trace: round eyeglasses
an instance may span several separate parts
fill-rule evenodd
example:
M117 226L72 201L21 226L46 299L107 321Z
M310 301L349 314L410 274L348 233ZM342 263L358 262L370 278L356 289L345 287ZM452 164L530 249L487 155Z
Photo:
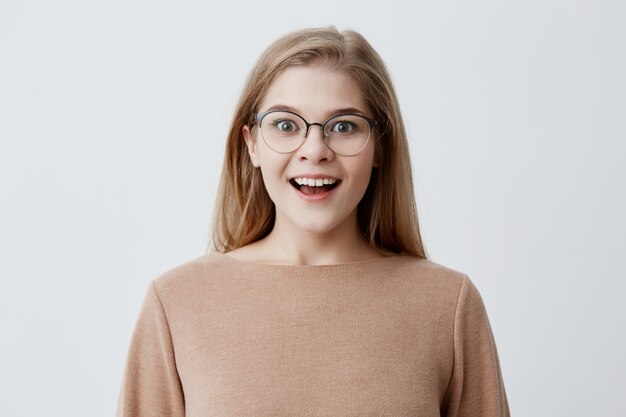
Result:
M372 128L383 122L357 114L342 114L333 116L323 123L310 123L297 113L286 110L272 110L253 115L253 122L259 125L262 138L267 146L278 153L290 153L295 151L303 144L307 137L311 126L315 125L320 126L323 132L324 144L336 154L344 156L352 156L357 154L367 146L370 137Z

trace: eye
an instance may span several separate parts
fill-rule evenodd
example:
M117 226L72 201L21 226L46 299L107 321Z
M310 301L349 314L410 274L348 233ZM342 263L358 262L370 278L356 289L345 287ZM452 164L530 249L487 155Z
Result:
M353 123L348 121L339 121L335 123L334 123L331 129L331 132L334 132L344 134L353 133L357 126Z
M272 121L272 125L273 127L278 129L280 132L285 133L289 133L294 132L297 128L297 124L294 122L290 120L280 119Z

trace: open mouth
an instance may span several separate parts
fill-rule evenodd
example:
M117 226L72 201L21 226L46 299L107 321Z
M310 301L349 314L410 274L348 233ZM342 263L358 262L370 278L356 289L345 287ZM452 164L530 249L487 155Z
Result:
M342 181L338 179L332 184L324 184L320 186L316 186L300 185L293 179L288 180L292 186L304 194L309 195L321 194L329 191L337 187Z

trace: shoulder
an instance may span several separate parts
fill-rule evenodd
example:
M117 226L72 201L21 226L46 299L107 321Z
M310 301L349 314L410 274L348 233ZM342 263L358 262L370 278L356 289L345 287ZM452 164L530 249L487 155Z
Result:
M246 256L242 258L231 256L232 252L227 255L222 253L212 252L184 262L165 271L152 280L157 290L184 285L198 285L198 282L224 274L230 275L235 271L249 266L254 270L255 263L244 262L249 260ZM374 272L381 268L396 276L405 277L420 283L431 282L447 286L460 287L464 280L470 280L464 272L431 260L403 254L378 259L383 262L376 262L369 264Z
M397 262L394 264L395 273L406 275L410 280L422 286L425 285L431 286L458 292L465 281L469 279L466 273L446 265L424 258L419 258L415 256L405 255L395 257Z
M253 263L245 262L222 253L212 252L187 261L165 271L152 280L155 291L164 305L185 304L189 301L235 291L242 286L248 276L268 277L268 285L272 285L271 278L297 276L307 274L313 275L317 273L322 275L335 270L334 268L289 268L266 266L261 268ZM410 255L396 255L388 258L337 268L338 274L358 272L361 279L373 280L381 278L394 287L402 290L407 297L417 299L427 299L443 305L455 304L463 291L476 289L465 273L458 270L431 260ZM284 270L291 273L283 274Z
M385 283L400 291L395 295L408 302L423 305L425 309L432 312L441 311L447 314L454 309L458 302L462 288L466 287L469 279L465 273L457 269L428 259L410 255L398 255L386 261L376 262L376 270L370 272L375 275L381 276Z
M432 303L446 305L450 306L456 313L462 315L468 312L486 317L486 310L483 298L478 288L469 276L465 273L459 270L428 260L420 260L411 264L416 283L415 288L421 292L427 292Z
M216 281L220 281L220 277L232 276L232 264L225 259L223 254L217 254L212 252L207 254L191 259L168 269L152 279L151 284L154 288L158 296L163 300L171 300L185 298L189 296L200 292L215 285Z

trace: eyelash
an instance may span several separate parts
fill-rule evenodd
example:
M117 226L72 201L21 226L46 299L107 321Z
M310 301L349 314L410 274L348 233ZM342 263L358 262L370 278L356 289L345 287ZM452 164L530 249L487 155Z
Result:
M281 123L285 123L285 122L289 123L293 126L297 127L297 124L294 122L289 120L279 119L272 122L272 124L273 127L279 127L277 126Z

